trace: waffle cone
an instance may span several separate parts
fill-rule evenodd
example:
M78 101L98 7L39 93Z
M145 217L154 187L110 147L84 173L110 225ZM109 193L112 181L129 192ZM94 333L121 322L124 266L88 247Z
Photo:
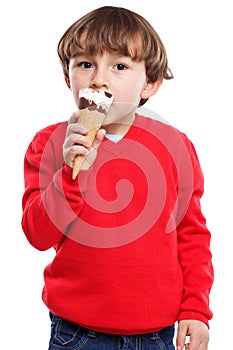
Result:
M93 142L97 133L101 126L103 122L105 115L106 114L101 113L96 110L89 110L88 108L81 110L80 109L80 113L78 121L80 123L86 127L89 130L86 136L89 141ZM77 176L83 162L85 158L85 156L81 155L77 155L74 160L73 167L72 175L72 179L75 179Z

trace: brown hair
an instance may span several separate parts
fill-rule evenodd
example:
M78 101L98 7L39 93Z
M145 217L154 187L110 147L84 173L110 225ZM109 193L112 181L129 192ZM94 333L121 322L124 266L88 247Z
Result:
M94 55L108 51L111 52L116 52L129 57L133 60L140 62L145 60L146 74L149 80L154 82L161 77L165 79L172 79L173 75L168 67L168 63L166 51L160 38L152 26L141 16L129 10L120 7L104 6L90 12L71 25L61 38L58 44L58 53L65 77L69 77L69 66L70 60L73 56L77 47L85 50L87 54ZM85 33L85 48L81 47L80 39L83 33ZM147 100L141 100L140 105L144 104Z

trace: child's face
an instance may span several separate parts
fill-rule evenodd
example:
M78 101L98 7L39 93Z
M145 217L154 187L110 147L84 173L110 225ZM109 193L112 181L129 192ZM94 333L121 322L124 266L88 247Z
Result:
M97 90L101 89L110 93L114 96L114 103L110 110L115 110L114 113L111 113L113 121L135 112L141 98L148 98L156 92L151 92L151 88L155 83L147 82L145 63L141 62L132 61L130 57L108 52L94 56L90 56L85 53L85 51L79 50L76 54L70 61L69 72L69 79L66 79L67 85L72 91L76 105L78 106L78 99L79 89L87 87Z

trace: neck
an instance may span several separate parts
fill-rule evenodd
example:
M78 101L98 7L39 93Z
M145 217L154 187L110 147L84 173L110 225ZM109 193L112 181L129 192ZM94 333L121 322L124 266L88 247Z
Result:
M135 118L135 114L132 115L127 117L122 118L122 119L112 123L104 125L103 127L106 131L106 133L111 134L121 135L125 135L128 131L133 123Z

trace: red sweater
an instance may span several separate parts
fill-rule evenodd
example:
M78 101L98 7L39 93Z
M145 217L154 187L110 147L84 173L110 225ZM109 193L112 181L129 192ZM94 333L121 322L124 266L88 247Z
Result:
M117 143L104 139L99 149L96 160L90 170L80 171L77 180L72 180L72 171L63 161L62 148L68 123L61 123L48 127L37 133L28 148L25 158L25 192L23 198L23 212L22 225L27 238L34 247L43 251L54 246L56 253L54 260L44 270L45 285L43 291L43 299L48 308L55 314L68 320L95 330L114 333L133 334L155 331L182 319L196 319L207 323L212 316L209 306L209 294L213 281L213 272L209 247L210 237L200 206L200 199L203 193L203 175L193 146L186 136L174 128L155 120L137 115L134 123L122 140Z

